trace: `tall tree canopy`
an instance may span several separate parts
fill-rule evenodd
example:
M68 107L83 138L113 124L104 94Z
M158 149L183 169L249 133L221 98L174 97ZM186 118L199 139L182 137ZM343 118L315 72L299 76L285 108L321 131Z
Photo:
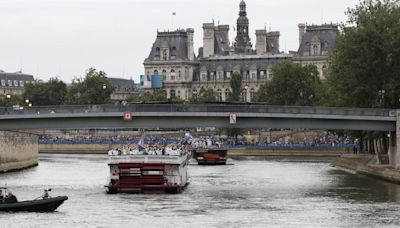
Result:
M57 78L51 78L48 82L37 81L34 83L30 83L25 86L25 90L22 96L24 99L28 99L30 103L36 106L45 105L61 105L63 102L67 92L67 87L65 83Z
M353 24L352 28L343 26L342 33L337 43L337 47L331 58L331 62L327 78L327 85L328 91L331 96L330 100L335 101L335 105L340 106L363 107L379 107L396 108L400 107L399 99L400 97L400 7L399 0L369 0L360 3L357 7L348 11L348 23Z
M154 91L153 93L149 92L144 93L142 96L132 96L128 98L128 101L131 102L163 102L167 101L167 99L163 91Z
M302 66L288 61L284 61L273 66L272 70L274 75L271 81L269 81L261 87L256 96L256 100L259 102L264 102L273 105L314 105L316 100L318 97L318 89L321 83L318 74L317 68L313 65Z
M239 102L242 90L242 75L238 72L235 71L232 75L231 82L230 80L230 85L232 90L228 98L228 101Z
M198 91L198 93L193 95L190 99L189 102L191 103L195 103L195 104L199 103L214 102L216 101L216 95L215 91L211 88L207 88L201 87L200 91Z
M94 68L90 68L86 73L85 78L78 79L74 80L72 84L69 88L66 98L66 104L104 104L110 102L110 95L113 93L114 89L106 77L106 73L102 71L98 71Z

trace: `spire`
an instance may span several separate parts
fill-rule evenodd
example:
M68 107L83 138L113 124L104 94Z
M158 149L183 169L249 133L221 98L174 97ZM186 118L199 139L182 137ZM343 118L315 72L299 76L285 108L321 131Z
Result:
M249 21L247 17L246 7L246 3L242 0L240 3L239 8L240 8L239 13L239 17L237 20L237 34L235 40L235 52L237 53L250 54L252 50L252 45L250 41L249 32Z
M239 8L240 6L239 16L247 16L246 8L246 4L244 0L242 0L240 3Z

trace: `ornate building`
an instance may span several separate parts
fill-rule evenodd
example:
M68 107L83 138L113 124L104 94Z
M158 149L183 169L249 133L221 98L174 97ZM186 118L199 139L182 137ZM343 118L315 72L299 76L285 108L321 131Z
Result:
M35 82L34 81L34 77L32 75L24 74L21 72L11 73L7 73L3 71L0 71L0 93L2 96L11 95L22 95L25 90L24 88L26 84Z
M303 65L316 65L321 79L325 79L325 72L328 66L328 62L329 54L334 50L336 46L336 42L339 35L339 31L337 25L329 24L307 26L304 24L299 24L299 48L293 59L293 62L302 64Z
M172 98L177 97L184 100L188 100L190 96L193 79L197 73L198 65L199 64L194 53L193 40L194 30L192 29L178 30L170 32L157 32L157 36L149 56L144 62L145 74L148 75L163 75L164 79L164 89L168 98Z
M332 25L312 26L299 25L300 31L300 49L292 55L280 52L279 47L280 31L255 30L256 44L254 50L249 35L249 20L247 16L246 3L242 0L239 6L239 16L237 20L237 34L232 46L229 39L230 25L216 25L212 23L203 23L203 46L199 50L199 56L195 57L193 49L194 29L180 30L169 32L158 32L149 57L144 61L145 75L164 75L163 89L168 98L178 97L183 100L187 100L199 91L202 87L211 88L216 92L218 101L226 101L231 91L230 82L233 73L238 72L243 76L242 88L243 86L242 101L252 102L256 93L262 85L272 78L272 66L280 61L291 60L303 64L316 64L323 79L323 71L327 64L328 55L335 46L338 33L337 26Z

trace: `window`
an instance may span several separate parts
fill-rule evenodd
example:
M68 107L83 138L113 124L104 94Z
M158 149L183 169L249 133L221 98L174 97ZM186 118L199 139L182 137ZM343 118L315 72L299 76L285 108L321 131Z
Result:
M223 80L223 72L219 71L218 73L217 71L217 80L219 81Z
M154 70L154 75L158 75L158 70Z
M24 87L24 81L20 80L19 83L21 87Z
M247 91L245 88L243 91L242 89L241 98L242 103L243 102L247 102Z
M172 69L171 72L170 76L170 80L175 80L176 74L174 69Z
M181 71L179 69L178 74L178 80L181 80Z
M231 79L231 72L226 72L226 77L227 79Z
M228 89L226 89L225 92L225 100L227 100L229 98L230 94L230 90Z
M173 47L171 51L171 59L174 60L176 59L176 47Z
M5 80L1 80L1 84L2 86L6 86L6 81Z
M205 73L204 72L201 76L201 81L207 81L207 74Z
M218 89L217 92L217 101L222 101L222 93L221 89Z
M12 80L8 80L8 86L12 86Z
M166 80L166 73L167 75L165 68L162 72L163 80Z
M320 54L319 51L319 46L316 44L315 44L311 47L313 47L312 54L313 52L313 56L318 56Z
M14 80L14 86L17 87L18 87L18 80Z
M197 90L195 88L192 92L193 95L197 95Z
M215 80L215 77L214 72L211 72L210 75L210 80L213 81Z
M256 80L256 74L257 73L253 72L251 74L251 80Z
M175 90L171 90L170 92L170 96L171 98L175 98L176 95Z
M250 93L250 102L253 102L255 100L256 94L255 89L253 88L251 88Z

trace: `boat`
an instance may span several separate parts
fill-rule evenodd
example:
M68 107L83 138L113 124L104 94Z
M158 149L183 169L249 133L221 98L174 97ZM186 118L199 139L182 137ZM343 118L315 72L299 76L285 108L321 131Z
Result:
M25 211L28 212L52 212L56 210L64 201L68 199L68 197L64 196L50 197L48 193L52 189L45 190L43 196L40 197L33 200L22 201L18 201L16 196L11 193L7 188L8 187L0 188L0 211L13 212Z
M228 149L223 146L222 143L218 142L214 142L210 139L209 138L207 139L194 139L191 143L191 153L193 154L193 158L197 161L198 165L226 165Z
M192 148L192 150L193 158L197 161L198 165L226 165L227 159L227 153L229 151L225 148Z
M109 162L110 176L106 186L108 194L125 193L153 194L172 193L180 193L189 184L188 179L187 167L189 163L190 156L185 146L158 146L143 148L145 147L128 146L124 145L123 148L113 149L108 152L109 156Z

